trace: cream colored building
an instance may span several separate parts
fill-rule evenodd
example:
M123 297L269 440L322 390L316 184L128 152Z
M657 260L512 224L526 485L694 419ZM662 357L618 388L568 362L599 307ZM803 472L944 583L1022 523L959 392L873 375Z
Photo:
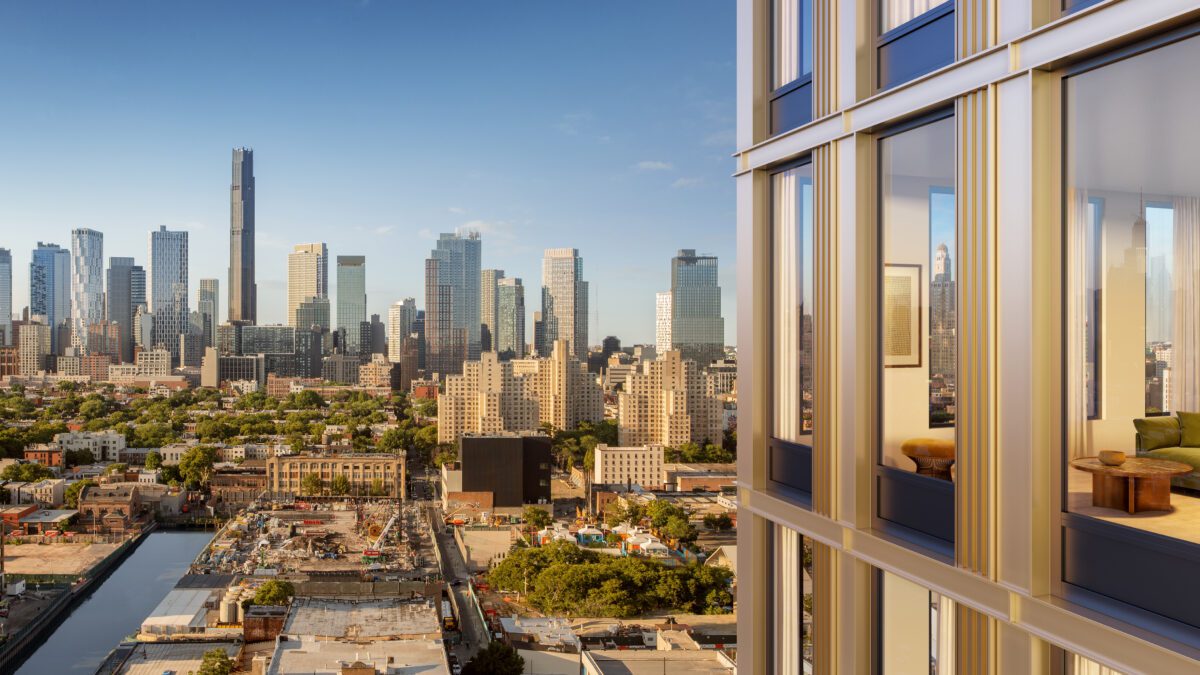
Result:
M660 445L653 445L630 447L617 447L599 443L594 451L593 484L622 484L637 485L647 489L660 489L663 481L664 448Z
M332 455L277 455L266 458L267 489L272 492L283 492L298 495L305 494L303 481L306 476L313 474L320 476L323 484L323 494L330 494L333 479L338 476L345 476L349 482L349 495L370 496L405 497L405 482L406 458L402 450L399 454L385 453L363 453ZM383 494L374 494L374 489L382 486Z
M619 441L622 446L645 445L654 444L673 447L689 442L700 444L705 442L720 443L723 438L721 404L717 399L707 394L705 377L695 362L683 359L679 351L669 351L656 360L643 362L637 371L630 374L618 399L618 421Z
M51 351L51 328L42 324L30 324L20 326L18 352L20 374L24 376L32 376L46 369L46 360Z
M328 298L328 251L325 243L296 244L288 257L288 292L287 325L297 327L297 312L303 302L316 298Z
M737 668L742 675L910 673L1093 675L1200 672L1200 519L1200 453L1190 412L1200 411L1200 136L1200 1L1182 0L737 0L737 117L733 166L737 202L738 418ZM1127 455L1119 469L1105 469L1096 456L1105 449Z
M120 453L126 449L126 439L124 435L111 430L97 432L65 432L54 435L53 441L64 453L82 450L89 450L96 461L119 461Z
M595 376L587 371L587 363L570 354L570 343L567 339L554 340L551 355L547 358L512 360L514 375L528 375L531 379L534 396L538 402L540 424L549 424L558 429L575 429L581 421L597 422L603 419L603 392Z
M463 375L451 375L446 378L445 392L439 396L438 413L439 442L455 442L464 433L488 434L509 431L534 431L547 423L559 429L575 429L581 420L598 421L603 418L603 394L594 376L586 371L586 365L569 354L569 341L560 340L555 342L551 357L500 361L495 352L483 352L479 361L464 363Z
M496 352L482 352L479 361L464 362L462 375L451 375L445 378L445 392L438 396L438 434L440 443L454 443L465 433L487 434L508 431L534 430L538 428L539 410L531 376L514 374L513 362L499 362Z

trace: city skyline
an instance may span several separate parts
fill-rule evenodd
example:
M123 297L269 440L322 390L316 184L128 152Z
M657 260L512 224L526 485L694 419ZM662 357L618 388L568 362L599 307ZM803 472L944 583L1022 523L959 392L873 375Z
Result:
M542 250L574 246L587 260L592 292L590 338L616 334L626 343L653 342L654 292L670 283L664 261L684 246L722 257L722 303L727 317L734 317L733 188L727 179L732 138L733 53L725 32L734 8L719 2L688 6L696 35L672 38L679 4L645 8L636 27L610 13L582 7L483 9L469 21L447 8L380 7L302 9L269 18L257 8L245 9L246 28L256 40L237 40L217 17L166 7L81 8L56 22L52 40L35 10L6 9L0 51L26 64L14 51L33 49L43 55L12 82L30 93L24 105L0 112L1 119L28 132L7 142L30 160L20 171L6 166L0 230L14 257L14 314L26 304L28 253L39 239L69 247L69 230L85 226L105 233L105 255L132 256L144 267L145 233L162 225L191 234L190 289L203 277L222 280L221 321L228 319L229 149L243 145L255 149L258 323L286 323L286 255L296 243L327 241L332 255L387 252L390 264L375 266L368 282L368 317L402 298L423 295L423 257L440 232L478 228L484 239L483 265L527 280L529 313L536 309ZM471 72L484 81L520 62L556 96L543 102L543 86L496 122L512 128L503 138L402 93L401 82L419 78L430 99L490 104L511 100L513 90L488 85L465 94L452 76L434 78L413 60L451 32L466 39L445 72ZM529 62L554 23L596 24L595 44L575 44L544 66ZM228 76L248 57L261 61L251 90L233 107L224 102ZM127 67L144 75L121 84L119 99L80 78L79 67L107 72ZM145 39L125 51L102 48L97 23L147 29ZM186 38L168 37L148 26L184 14L192 28ZM403 31L400 39L350 41L347 35L364 30L376 36L384 25ZM48 119L35 113L46 108L96 111L84 119ZM326 31L335 47L310 55L295 47ZM128 205L114 198L127 181L141 184L146 197ZM559 162L579 170L546 173L527 170L528 165ZM616 60L598 55L615 38L629 45ZM349 87L338 82L351 70L355 81L373 81L386 86ZM735 339L730 319L725 342Z

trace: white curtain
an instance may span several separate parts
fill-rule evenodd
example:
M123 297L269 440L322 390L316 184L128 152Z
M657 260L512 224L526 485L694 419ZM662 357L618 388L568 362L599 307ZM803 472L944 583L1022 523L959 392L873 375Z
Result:
M797 264L798 236L798 169L775 174L773 178L774 215L773 230L773 343L774 414L773 433L775 437L789 441L797 441L801 432L801 393L800 370L798 362L801 318L798 310L801 300L797 296L801 271Z
M1087 455L1086 440L1087 400L1087 338L1086 313L1087 291L1089 204L1087 190L1073 187L1069 192L1067 201L1066 320L1067 347L1066 351L1067 367L1065 388L1067 401L1065 421L1069 457L1073 459Z
M1173 265L1172 274L1174 287L1173 328L1170 369L1171 379L1171 411L1200 411L1200 199L1193 197L1177 197L1173 203Z
M883 0L882 14L883 24L882 28L885 32L921 15L947 1L945 0Z

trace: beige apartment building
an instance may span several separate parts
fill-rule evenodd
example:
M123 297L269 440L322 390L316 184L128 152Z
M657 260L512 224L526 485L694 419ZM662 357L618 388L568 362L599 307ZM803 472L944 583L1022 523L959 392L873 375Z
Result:
M663 483L664 448L660 445L652 445L632 447L617 447L599 443L594 450L593 484L637 485L647 489L660 489Z
M500 361L495 352L483 352L478 361L464 363L462 375L449 375L445 381L445 392L438 396L438 442L456 442L464 433L491 434L508 431L533 431L548 423L560 429L573 429L583 420L598 421L603 418L603 396L600 386L579 359L569 355L569 341L558 340L550 358L540 358Z
M42 324L30 323L22 326L19 332L18 354L20 375L25 376L33 376L46 369L46 361L51 352L51 328Z
M445 378L445 392L438 396L438 434L440 443L455 443L464 433L491 434L506 431L535 430L538 426L538 406L530 376L514 374L513 362L499 361L496 352L481 352L480 361L464 362L462 375L451 375Z
M707 394L707 381L696 363L682 358L681 353L673 350L662 355L658 360L641 362L638 370L628 376L625 387L618 397L618 425L620 446L659 445L673 447L689 442L701 444L705 442L720 443L723 436L721 404L716 398Z
M595 376L587 371L586 354L582 357L571 355L571 341L564 339L554 340L550 356L545 358L513 360L513 374L530 376L534 395L538 402L540 424L549 424L558 429L575 429L582 420L595 422L603 419L604 407L603 391Z
M738 257L738 671L744 675L910 673L1081 675L1200 672L1200 474L1200 125L1200 1L1189 0L737 0L737 111L735 163Z
M383 453L362 453L331 455L315 455L307 454L270 456L266 460L266 482L268 491L291 493L297 495L305 494L303 484L304 478L312 473L321 477L324 495L330 493L333 479L337 476L345 476L349 482L349 495L380 496L405 498L406 457L402 450L399 454ZM384 494L376 494L380 486Z

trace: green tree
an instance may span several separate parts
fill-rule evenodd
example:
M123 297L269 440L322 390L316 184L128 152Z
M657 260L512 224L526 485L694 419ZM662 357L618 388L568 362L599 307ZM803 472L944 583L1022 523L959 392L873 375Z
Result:
M104 416L107 412L106 402L104 398L97 396L90 396L79 406L79 415L89 420Z
M8 465L0 474L1 479L18 481L33 482L52 477L53 473L51 469L44 465L32 463Z
M382 478L376 478L372 480L370 487L370 496L385 496L386 492Z
M343 474L340 474L333 477L330 486L332 494L339 496L349 494L351 486L349 479Z
M208 446L196 446L189 449L181 456L178 466L182 480L190 485L203 486L208 484L215 463L218 457L216 448Z
M64 453L64 461L67 466L74 466L90 464L95 461L94 455L90 450L84 449L78 450L69 450Z
M288 604L290 598L295 595L295 589L293 584L288 581L275 579L271 579L266 582L256 590L253 600L253 604L258 605L283 605Z
M147 453L145 460L145 468L151 471L158 468L162 465L162 454L156 450L152 450Z
M493 641L485 648L479 651L464 667L462 671L462 675L521 675L524 671L525 662L515 649L499 641Z
M128 469L128 465L125 463L114 463L109 465L105 469L105 474L123 473Z
M64 495L65 503L71 508L78 508L79 497L83 490L88 487L97 485L96 481L89 479L73 482L65 488Z
M178 466L174 465L169 465L163 464L160 468L160 480L169 485L177 485L183 482Z
M318 474L310 473L305 475L301 482L301 486L303 494L313 496L319 495L323 492L324 486L324 482Z
M201 664L198 670L196 671L197 675L229 675L234 672L236 665L234 661L230 658L224 649L220 648L215 648L204 652L202 659Z
M677 541L682 544L695 541L698 535L696 528L690 523L686 516L672 515L661 528L662 533L668 537Z
M522 519L532 528L536 530L542 529L550 525L553 521L552 516L545 510L536 506L525 506L522 512Z
M703 519L704 524L708 529L722 531L731 529L733 525L732 520L728 514L706 514Z

